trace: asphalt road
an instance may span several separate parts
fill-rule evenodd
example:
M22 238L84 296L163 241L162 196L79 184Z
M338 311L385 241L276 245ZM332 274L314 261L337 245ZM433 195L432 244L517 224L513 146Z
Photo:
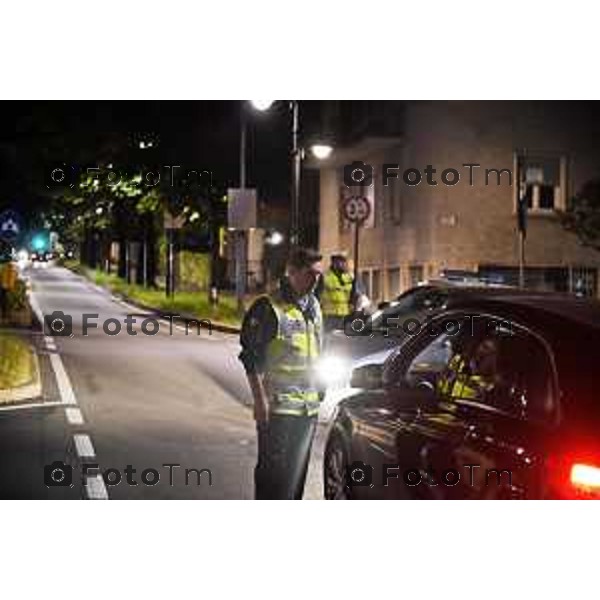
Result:
M152 315L113 299L109 294L62 267L28 269L34 306L46 316L57 310L72 318L72 336L46 336L40 331L31 338L39 352L44 394L34 405L0 411L0 496L4 498L67 498L106 497L113 499L248 499L253 497L253 469L256 458L255 430L249 407L250 393L239 361L237 336L203 330L185 331L162 320L157 334L145 336L140 323ZM321 427L316 439L304 498L321 498L320 465L324 433ZM44 466L58 460L72 466L73 486L48 488L44 483ZM101 325L108 318L121 322L121 331L116 335L107 335ZM82 333L83 313L98 314L89 321L99 326ZM120 476L118 485L104 485L95 474L109 470L112 482ZM129 326L138 335L129 335L124 319L132 313L137 321ZM99 465L99 471L89 466L89 478L82 478L83 464ZM128 464L135 472L126 473ZM142 482L143 471L148 484Z

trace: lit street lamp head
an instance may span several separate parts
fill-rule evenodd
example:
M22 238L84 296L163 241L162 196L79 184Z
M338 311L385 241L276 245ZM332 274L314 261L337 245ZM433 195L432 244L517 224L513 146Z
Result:
M311 147L311 151L314 157L320 160L324 160L328 158L331 154L333 150L332 146L324 144L316 144Z
M274 100L251 100L250 103L254 109L262 112L267 111L271 107L274 102Z

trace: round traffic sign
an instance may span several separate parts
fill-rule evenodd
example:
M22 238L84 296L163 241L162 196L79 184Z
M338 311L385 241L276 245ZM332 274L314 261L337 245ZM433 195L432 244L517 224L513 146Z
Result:
M369 219L371 211L371 207L369 202L365 197L354 196L347 199L344 203L343 209L345 218L352 223L361 223Z

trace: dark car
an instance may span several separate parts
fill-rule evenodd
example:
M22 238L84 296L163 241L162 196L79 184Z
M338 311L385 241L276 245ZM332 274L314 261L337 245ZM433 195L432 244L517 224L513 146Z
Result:
M339 402L327 441L324 462L324 482L326 498L398 498L429 499L504 498L514 499L600 497L600 411L598 371L600 367L600 304L594 301L553 295L514 292L500 296L474 298L441 313L427 327L394 352L384 364L363 365L352 373L356 394Z
M442 280L438 280L409 289L393 301L384 304L370 316L365 316L364 328L360 336L347 324L346 330L334 330L327 335L325 348L317 367L318 378L325 390L324 409L323 414L327 417L338 400L349 388L352 369L364 363L364 358L376 354L381 362L409 337L413 337L435 315L468 298L487 296L494 296L514 293L514 288L485 286L471 282L459 284Z

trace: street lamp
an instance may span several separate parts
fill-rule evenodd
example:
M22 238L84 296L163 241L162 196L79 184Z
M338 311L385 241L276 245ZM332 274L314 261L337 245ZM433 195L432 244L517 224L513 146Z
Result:
M292 115L292 150L291 154L292 160L292 216L290 232L290 242L292 246L299 245L300 186L301 178L302 159L304 158L304 149L299 146L299 101L293 100L289 104ZM327 159L331 154L333 149L330 145L322 144L316 144L311 147L312 154L319 160ZM263 112L268 110L275 101L269 100L254 100L249 103L257 110ZM245 176L245 130L242 126L242 182L244 182Z
M255 109L261 112L267 111L270 108L274 102L273 100L251 100L250 103L254 109Z
M268 236L265 239L265 243L271 246L278 246L283 242L284 238L283 234L278 231L274 230L274 231L270 232Z
M333 150L332 146L324 144L314 144L311 148L311 152L316 159L321 160L326 160L331 154Z

